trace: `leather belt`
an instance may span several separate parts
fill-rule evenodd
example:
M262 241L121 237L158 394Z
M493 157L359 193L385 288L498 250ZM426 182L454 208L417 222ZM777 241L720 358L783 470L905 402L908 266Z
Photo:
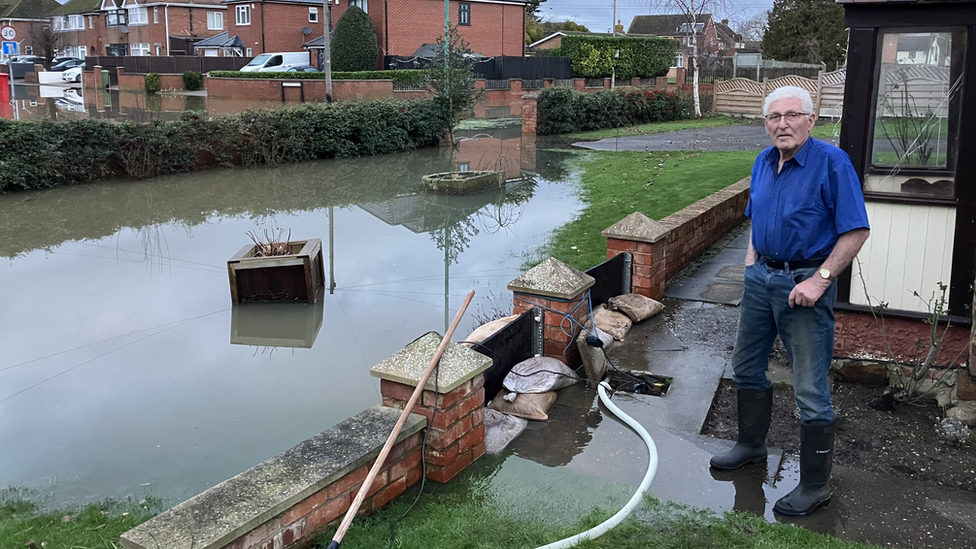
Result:
M776 260L761 256L760 260L771 268L778 270L790 270L816 267L820 266L826 258L820 259L789 261L785 262Z

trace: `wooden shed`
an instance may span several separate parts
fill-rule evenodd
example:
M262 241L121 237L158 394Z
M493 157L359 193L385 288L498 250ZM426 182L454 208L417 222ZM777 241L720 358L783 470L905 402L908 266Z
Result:
M840 146L848 152L862 180L872 233L851 269L840 278L839 308L865 311L868 307L886 303L889 313L912 318L927 316L930 297L941 295L940 283L947 285L947 314L954 321L970 324L976 257L976 144L976 1L883 1L838 0L844 5L850 33Z

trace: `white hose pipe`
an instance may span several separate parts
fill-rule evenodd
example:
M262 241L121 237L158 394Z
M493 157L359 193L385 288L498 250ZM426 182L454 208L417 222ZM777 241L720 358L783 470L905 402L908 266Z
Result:
M616 526L628 517L637 507L641 503L644 494L648 489L656 474L658 466L658 455L655 443L647 431L635 420L625 413L611 401L606 391L611 388L607 382L603 381L598 386L598 391L601 402L618 418L637 432L648 448L649 454L648 467L644 477L637 490L624 507L607 520L591 529L571 537L542 546L536 549L565 549L576 545L584 540L597 538Z

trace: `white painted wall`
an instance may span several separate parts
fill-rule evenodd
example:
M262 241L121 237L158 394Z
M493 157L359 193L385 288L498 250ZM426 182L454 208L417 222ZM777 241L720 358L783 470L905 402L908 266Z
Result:
M865 285L872 305L887 301L889 308L912 311L927 312L926 301L938 292L938 282L949 284L955 224L955 207L868 202L866 206L872 233L854 262L851 285L850 302L854 304L869 305L864 289ZM913 296L916 291L923 299Z

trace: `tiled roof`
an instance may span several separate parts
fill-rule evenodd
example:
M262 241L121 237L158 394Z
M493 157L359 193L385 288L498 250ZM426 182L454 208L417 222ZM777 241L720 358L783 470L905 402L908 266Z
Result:
M229 32L224 32L215 36L207 38L194 44L195 49L205 47L216 48L220 47L227 48L243 48L244 46L243 42L238 35L229 38Z
M628 35L633 34L648 34L660 36L678 36L691 34L688 31L680 32L682 25L687 25L689 21L688 17L683 14L670 14L668 15L640 15L634 17L627 32ZM700 14L695 18L698 23L707 23L712 19L712 14ZM697 33L702 35L704 30Z
M70 0L70 1L59 7L52 12L53 15L61 15L87 13L98 11L102 5L102 0Z
M59 3L54 0L0 0L0 17L9 18L43 18L50 14L55 10L61 7Z
M323 0L266 0L270 2L295 4L306 5L322 5L324 4ZM221 0L220 3L227 4L232 4L250 2L253 0Z

